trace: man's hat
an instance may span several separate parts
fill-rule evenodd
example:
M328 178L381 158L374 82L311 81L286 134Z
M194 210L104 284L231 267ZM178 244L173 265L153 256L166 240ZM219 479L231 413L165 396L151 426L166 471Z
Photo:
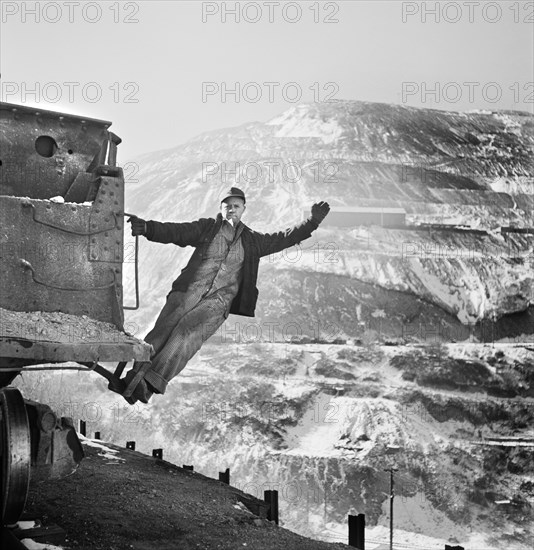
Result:
M225 190L221 195L221 202L222 202L231 197L238 197L244 201L242 202L247 202L245 199L245 193L236 187L230 187L230 189Z
M231 187L230 189L226 190L221 195L220 201L221 203L227 199L228 198L233 197L237 197L242 198L245 203L246 201L244 192L240 189L236 187Z

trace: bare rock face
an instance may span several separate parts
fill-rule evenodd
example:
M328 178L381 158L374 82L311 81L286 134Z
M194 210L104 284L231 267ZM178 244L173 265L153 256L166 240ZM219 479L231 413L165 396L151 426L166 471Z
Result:
M380 224L337 227L330 224L328 217L312 237L295 248L262 260L259 284L260 295L256 317L258 323L275 314L298 319L301 336L317 336L307 325L322 322L336 327L338 337L360 337L362 331L374 330L387 338L414 332L415 325L465 327L493 323L500 336L517 338L534 332L532 321L534 226L534 115L511 111L461 113L355 101L294 106L267 123L253 123L203 134L181 146L139 157L136 181L127 182L127 209L142 217L164 221L188 221L217 214L219 191L234 184L244 189L248 208L242 222L257 230L266 232L282 230L305 219L313 202L326 199L335 208L402 208L405 212L405 226L384 227ZM141 332L149 329L171 285L191 253L176 247L143 243L141 263L142 309L128 318ZM327 298L340 300L343 295L341 308L330 307ZM384 306L372 307L370 295ZM353 290L368 285L369 293Z

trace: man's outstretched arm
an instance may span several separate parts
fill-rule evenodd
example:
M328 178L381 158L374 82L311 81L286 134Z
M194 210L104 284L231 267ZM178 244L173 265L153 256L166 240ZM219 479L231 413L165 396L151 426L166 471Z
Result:
M154 242L175 244L182 247L189 246L197 246L203 231L204 231L209 223L209 220L205 218L193 222L175 223L168 222L146 221L136 216L131 216L127 221L131 223L132 235L137 236L141 235Z
M322 201L313 205L311 211L311 216L304 222L294 227L279 232L262 234L258 233L256 234L260 257L265 256L279 252L296 244L310 237L312 233L324 219L329 212L330 208L327 202Z

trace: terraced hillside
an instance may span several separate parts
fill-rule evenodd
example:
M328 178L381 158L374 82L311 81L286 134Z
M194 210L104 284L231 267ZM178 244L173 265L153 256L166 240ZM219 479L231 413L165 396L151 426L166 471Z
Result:
M338 228L325 223L299 247L262 260L259 284L260 296L254 330L260 341L288 341L291 337L361 339L364 333L378 333L381 339L426 340L434 333L442 341L461 341L472 336L479 341L506 338L529 340L534 331L533 298L534 116L519 112L478 112L460 113L354 101L295 106L267 123L251 123L204 134L178 147L141 156L134 181L128 181L127 208L145 218L169 221L187 221L217 214L219 191L235 183L246 191L248 209L242 221L258 231L276 231L300 222L315 200L326 199L333 206L402 207L406 212L406 227L393 230L378 226ZM142 309L130 315L132 329L142 334L149 329L169 289L191 252L176 247L143 242L141 252ZM242 319L229 317L233 330ZM270 332L266 327L280 321Z
M447 543L488 550L524 550L531 548L534 498L534 393L534 347L506 344L470 344L387 346L258 343L235 345L206 345L163 395L153 399L150 405L129 407L108 392L102 378L86 374L27 375L19 382L26 396L51 403L60 413L86 419L88 432L100 431L103 439L124 447L125 441L135 440L140 451L150 454L152 448L164 448L164 458L178 465L192 464L197 472L213 478L230 467L231 485L261 499L266 489L279 490L281 525L306 536L330 542L346 542L346 514L366 513L368 549L373 550L389 539L389 473L383 470L395 466L395 542L413 548L442 548Z

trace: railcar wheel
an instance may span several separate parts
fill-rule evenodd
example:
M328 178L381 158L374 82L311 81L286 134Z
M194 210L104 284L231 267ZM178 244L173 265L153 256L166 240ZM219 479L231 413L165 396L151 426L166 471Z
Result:
M20 392L16 388L9 387L0 389L0 450L1 472L0 488L2 525L8 525L16 523L22 514L26 501L29 485L31 460L30 437L28 418L24 401Z

